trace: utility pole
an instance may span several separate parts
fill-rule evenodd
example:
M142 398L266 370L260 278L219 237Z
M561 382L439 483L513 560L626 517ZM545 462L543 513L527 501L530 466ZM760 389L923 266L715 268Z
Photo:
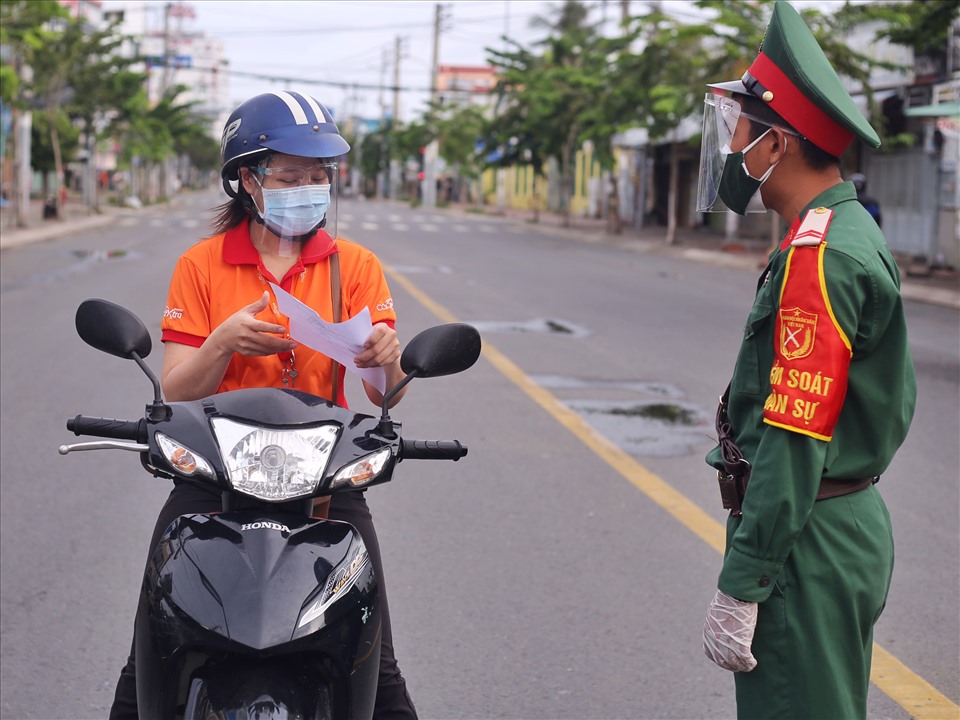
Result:
M21 109L14 106L12 113L12 129L14 146L13 159L13 192L12 199L15 227L25 228L29 226L29 215L30 193L32 182L31 151L32 112L29 108ZM20 56L17 53L14 57L14 69L21 83L28 88L33 78L32 68L24 64ZM31 100L33 96L31 91L27 97Z
M435 102L438 94L437 90L438 74L438 66L440 35L442 30L443 10L443 6L438 3L435 6L434 30L431 69L430 88L430 96L431 102Z
M395 43L393 98L393 105L392 126L395 130L399 126L400 104L399 94L400 90L400 63L402 52L402 38L397 35ZM390 158L387 182L387 188L390 199L397 199L399 195L402 175L402 168L399 161Z
M400 63L402 51L402 38L397 36L395 42L394 80L393 95L393 121L395 126L399 123L400 105L399 95L400 87Z
M437 139L432 139L425 148L424 161L424 177L421 190L422 199L424 207L435 207L437 202L438 161L439 157L439 143ZM438 2L435 7L433 50L431 68L430 91L430 103L432 108L436 108L439 98L438 86L439 74L439 55L440 37L444 27L444 6Z
M165 94L170 82L171 64L170 19L172 3L168 2L164 5L163 32L163 68L161 76L161 82L160 93L161 97Z
M384 89L386 82L386 75L388 63L388 49L384 47L381 54L381 66L380 83L378 97L378 102L380 109L380 114L381 126L385 124L386 116L386 105L384 97Z

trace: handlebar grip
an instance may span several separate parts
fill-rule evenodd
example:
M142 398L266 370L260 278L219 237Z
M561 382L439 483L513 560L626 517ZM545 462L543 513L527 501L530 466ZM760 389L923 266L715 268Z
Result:
M143 419L136 421L128 421L105 418L78 415L67 421L67 429L71 431L76 435L84 435L140 442L146 442L147 438L145 423Z
M451 460L456 461L468 454L468 448L457 440L449 441L403 440L401 459Z

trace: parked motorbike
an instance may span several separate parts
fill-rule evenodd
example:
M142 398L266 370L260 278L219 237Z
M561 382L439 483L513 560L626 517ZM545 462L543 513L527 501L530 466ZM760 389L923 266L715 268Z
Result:
M164 402L159 381L143 360L151 350L151 337L142 322L126 309L104 300L87 300L78 307L75 324L81 338L96 349L135 361L153 383L154 397L141 420L119 420L78 415L66 423L75 434L109 439L61 446L60 454L83 450L116 449L138 452L145 470L158 477L200 484L221 492L222 513L183 515L169 525L150 556L142 585L136 631L137 694L141 718L190 720L312 720L372 718L379 666L380 614L377 578L359 532L348 523L311 518L314 500L334 493L355 491L390 481L397 463L411 459L461 459L468 451L460 442L411 440L401 437L401 424L389 418L389 400L412 379L442 376L468 370L480 355L480 336L472 326L454 323L430 328L411 339L401 356L404 379L385 396L380 418L351 412L322 398L293 390L267 388L238 390L188 402Z

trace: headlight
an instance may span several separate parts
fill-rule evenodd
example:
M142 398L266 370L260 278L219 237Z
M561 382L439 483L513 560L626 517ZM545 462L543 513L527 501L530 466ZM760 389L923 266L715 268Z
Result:
M322 478L338 434L338 425L324 425L307 428L274 429L248 425L223 418L213 418L212 423L230 482L234 489L257 498L268 501L284 501L312 494Z
M163 433L157 432L155 436L158 446L168 463L182 475L187 477L196 475L205 477L211 480L215 479L215 474L209 463L201 456Z
M341 468L337 473L331 483L330 488L335 489L347 486L358 488L369 484L380 475L391 456L391 451L389 447L385 447L377 451Z
M361 540L349 561L343 563L330 575L324 588L319 597L301 617L297 627L302 627L320 616L341 596L354 586L361 572L369 562L369 556L364 544Z

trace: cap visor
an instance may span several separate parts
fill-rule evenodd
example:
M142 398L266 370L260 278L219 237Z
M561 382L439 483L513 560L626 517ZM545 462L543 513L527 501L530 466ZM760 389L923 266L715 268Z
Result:
M736 94L750 95L750 93L740 79L726 82L706 84L708 87L724 91L732 92Z

